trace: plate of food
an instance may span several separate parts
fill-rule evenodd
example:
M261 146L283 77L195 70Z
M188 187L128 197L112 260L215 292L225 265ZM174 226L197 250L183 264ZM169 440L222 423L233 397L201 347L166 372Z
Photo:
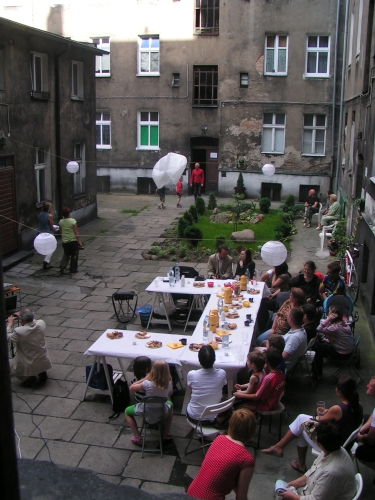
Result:
M119 339L123 338L123 333L120 331L112 331L107 333L107 337L112 340L115 339Z
M196 343L192 343L189 345L189 349L193 351L198 352L200 349L204 344L202 343L198 344Z
M206 287L205 286L205 282L203 281L204 282L198 281L200 282L193 282L193 287L200 288Z
M145 339L150 338L151 335L149 334L145 331L141 331L135 334L135 338L140 339Z
M239 318L239 314L237 312L229 313L229 312L225 314L226 319L227 318L234 319Z
M248 293L252 295L256 295L260 293L260 290L254 289L255 288L250 288L248 291Z
M145 344L146 346L147 347L151 349L161 348L163 344L159 341L153 340L154 341L150 341Z
M228 323L228 329L233 330L237 328L237 324L234 322L232 323Z
M233 305L232 303L232 308L235 309L242 309L243 305L242 307L242 304Z

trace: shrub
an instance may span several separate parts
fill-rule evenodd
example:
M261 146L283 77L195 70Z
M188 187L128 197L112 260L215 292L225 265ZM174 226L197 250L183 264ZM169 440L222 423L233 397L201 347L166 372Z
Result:
M150 249L150 254L159 255L161 250L161 247L159 246L152 246Z
M206 205L205 202L202 197L198 196L196 202L195 200L195 204L198 214L200 215L204 215L206 209Z
M209 195L208 210L214 210L217 206L217 202L215 194L212 192L210 192Z
M172 246L168 248L168 253L171 255L176 254L176 248L173 246Z
M183 244L181 245L180 246L178 252L179 257L183 258L187 256L188 250L187 246Z
M195 248L198 244L203 238L203 234L201 230L198 227L194 226L189 226L185 229L184 236L185 238L189 240L190 244Z
M275 232L275 239L278 241L285 239L295 233L295 229L293 225L288 223L283 222L275 226L274 230Z
M284 203L286 205L284 206L290 207L295 205L295 199L294 195L291 195L291 194L287 196Z
M168 254L166 250L161 250L159 254L159 257L164 258L166 258Z
M237 188L240 189L244 189L244 181L243 177L242 172L240 172L237 180Z
M184 232L185 230L189 225L188 221L183 217L180 217L178 221L177 228L178 234L180 238L183 238L184 236Z
M224 244L225 244L225 236L221 235L218 235L216 238L216 248L220 247L218 246Z
M187 221L189 226L193 225L194 223L194 221L192 215L189 213L191 212L185 211L183 215L183 218Z
M198 214L196 206L194 205L195 204L191 205L189 209L189 213L190 213L192 217L194 222L198 222Z
M261 198L259 202L259 206L261 211L265 213L268 213L271 205L271 201L270 199L266 197L267 198Z

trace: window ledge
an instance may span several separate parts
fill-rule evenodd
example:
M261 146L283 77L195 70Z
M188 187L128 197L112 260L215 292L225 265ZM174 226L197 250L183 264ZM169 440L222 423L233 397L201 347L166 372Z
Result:
M139 151L150 151L159 152L161 149L158 147L136 147L136 150Z
M96 149L99 150L108 150L112 149L112 146L110 145L96 145Z
M83 103L84 99L83 97L71 96L71 100L76 101L82 101Z
M330 75L328 74L309 74L305 73L304 76L304 78L313 78L318 79L318 78L322 79L326 79L330 78Z
M266 73L265 71L264 76L270 77L268 76L277 77L285 77L289 75L286 73L275 73L277 72L273 73L274 72L270 73Z
M31 91L31 98L35 100L49 100L50 98L50 92L42 91L44 92Z
M137 73L136 76L139 77L158 77L160 76L160 72L157 73L155 72L150 73L152 72L148 73Z
M217 108L219 107L218 104L213 105L203 104L193 104L192 107L195 108Z
M95 74L95 77L100 78L107 78L111 77L111 76L110 72L109 74Z
M86 193L82 193L80 194L74 195L74 200L76 200L84 197L88 195Z
M261 151L261 154L272 155L284 155L285 153L286 152L282 152L268 151L270 152L265 151Z
M305 153L301 153L301 156L306 157L324 157L327 155L323 154L319 154Z

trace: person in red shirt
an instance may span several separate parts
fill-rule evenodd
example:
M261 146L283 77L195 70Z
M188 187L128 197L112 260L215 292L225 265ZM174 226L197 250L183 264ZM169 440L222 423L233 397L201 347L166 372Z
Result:
M192 171L190 181L190 185L193 187L195 200L197 199L197 196L201 196L201 188L203 187L204 183L204 172L199 163L195 163L195 167Z
M248 394L243 391L238 391L233 394L236 398L243 399L247 408L253 411L268 411L276 408L283 392L285 388L285 378L283 372L277 368L282 361L282 354L278 349L270 348L266 352L266 364L270 368L270 372L263 378L259 387L255 394Z
M182 195L183 193L183 184L182 182L183 178L182 175L176 185L177 204L177 208L182 208L181 203L180 205Z

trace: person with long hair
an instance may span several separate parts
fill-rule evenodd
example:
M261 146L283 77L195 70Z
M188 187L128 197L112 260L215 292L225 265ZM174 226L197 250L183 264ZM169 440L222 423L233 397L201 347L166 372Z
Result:
M329 307L329 313L327 319L322 319L317 329L318 333L325 337L319 338L312 348L315 352L314 362L312 366L313 375L318 378L322 377L323 362L325 358L331 358L341 360L347 360L351 355L354 348L354 337L351 328L343 319L343 309L337 305L333 305Z
M70 260L70 273L76 273L78 270L78 253L79 247L82 247L78 231L77 222L74 218L71 217L71 210L67 207L63 207L62 212L63 218L59 222L59 226L61 231L64 254L60 263L60 272L62 275Z
M363 409L360 403L355 380L349 376L342 376L337 380L335 391L340 402L328 409L324 410L324 414L319 417L319 421L331 421L335 423L341 432L341 446L350 435L360 424L363 418ZM303 473L307 471L306 462L306 458L308 445L319 451L319 449L314 441L310 440L307 435L303 433L303 423L313 418L311 415L301 414L290 424L289 429L282 439L277 443L269 448L261 450L264 454L271 454L282 458L284 449L291 442L296 439L298 459L291 461L291 467Z
M314 305L319 298L319 293L320 281L319 277L315 274L316 268L316 264L312 261L306 261L303 268L303 272L299 273L297 282L295 286L299 287L305 292L306 302L312 302Z
M41 213L39 214L38 231L40 233L46 233L54 235L53 218L52 213L52 203L46 201L43 205ZM44 256L43 269L50 269L54 266L50 264L50 262L53 252L52 253Z
M134 383L130 386L129 390L133 392L141 391L145 391L145 397L157 396L158 397L168 398L173 392L172 382L168 364L163 360L156 360L153 365L150 372L145 377L145 378ZM129 406L125 409L125 418L134 435L133 435L130 442L142 447L143 440L139 432L135 417L143 414L144 404L142 402L135 405ZM170 433L170 429L173 416L173 403L168 399L164 406L165 426L163 439L168 440L173 439ZM160 415L153 415L151 410L147 416L147 422L151 424L158 421Z
M131 385L138 381L143 380L150 371L152 367L152 363L150 358L146 356L138 356L134 359L133 366L133 370L134 376L130 383ZM135 394L135 401L140 403L145 395L145 391L137 391Z
M239 409L233 413L229 421L228 435L219 435L210 446L207 452L197 475L187 490L187 494L193 497L204 500L224 500L226 495L233 491L235 492L236 500L247 500L247 496L249 485L253 475L255 463L253 456L245 449L245 444L249 442L255 434L256 428L256 419L253 413L246 409Z
M255 267L255 263L252 258L252 254L250 249L245 249L247 250L241 250L240 254L240 258L237 264L236 272L235 273L235 277L238 278L246 273L247 269L249 271L249 275L250 279L252 279L254 275Z

